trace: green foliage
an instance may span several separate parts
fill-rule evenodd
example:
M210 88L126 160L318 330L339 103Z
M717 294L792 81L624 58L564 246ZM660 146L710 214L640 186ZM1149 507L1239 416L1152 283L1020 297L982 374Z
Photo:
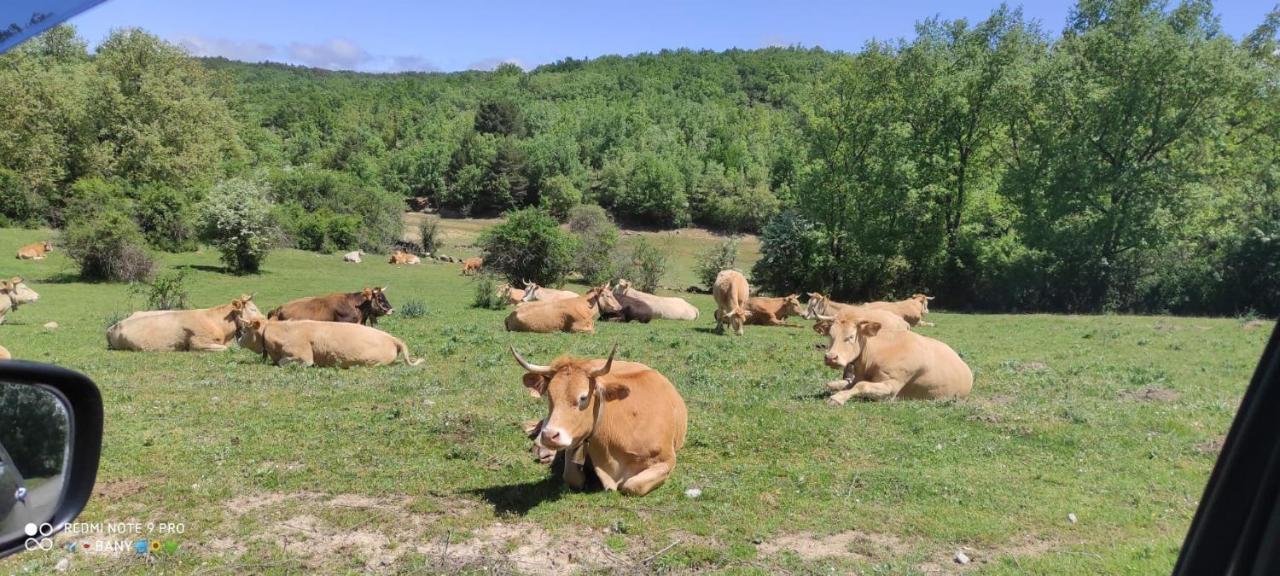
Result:
M0 226L11 227L19 226L26 227L34 226L39 222L41 198L27 189L26 190L17 172L0 167Z
M397 310L398 315L404 318L414 319L426 316L427 312L427 306L422 300L416 299L406 300Z
M698 277L705 287L710 289L720 271L734 268L739 247L739 237L732 236L720 242L698 255L696 265Z
M578 246L573 267L589 285L598 285L613 279L615 252L619 237L619 231L602 207L592 204L574 206L568 213L567 220L570 232L576 237Z
M640 290L652 293L660 286L668 268L668 257L667 252L645 238L640 238L625 251L620 254L617 269L618 276L629 280Z
M149 282L139 282L132 287L133 292L144 297L147 303L147 310L174 310L187 309L189 305L189 290L187 284L187 272L184 268L156 274Z
M764 292L778 294L797 292L817 291L830 294L834 278L843 273L828 257L830 250L828 238L817 226L795 211L779 213L761 232L761 257L752 268L750 278L752 285L757 286Z
M158 249L169 252L187 251L195 249L194 211L187 196L180 193L174 188L160 184L142 186L136 204L136 219L149 244Z
M540 201L542 207L558 218L567 219L571 211L582 202L582 193L574 184L570 177L562 175L555 175L544 180L540 189Z
M62 474L67 447L68 418L65 410L56 396L45 389L32 386L0 383L0 421L7 423L0 432L0 449L7 453L5 465L17 466L18 475L11 471L0 474L1 478L10 478L20 475L28 480ZM13 488L0 501L12 502Z
M485 272L476 276L473 282L473 292L472 307L491 310L501 310L507 306L507 301L497 292L498 284L497 277L489 272Z
M393 244L400 237L402 200L375 184L368 184L347 173L307 167L273 172L268 179L275 203L282 207L277 213L286 232L300 248L319 251L359 248L374 252Z
M423 220L419 226L420 245L422 250L425 254L434 254L443 248L444 244L439 219L433 216L429 216Z
M139 282L149 278L153 269L153 262L145 247L145 242L142 233L130 215L113 208L105 208L92 216L72 223L65 231L63 240L68 256L77 263L81 279L92 281Z
M510 282L527 280L544 285L560 285L573 265L577 242L573 236L561 229L557 220L545 211L537 208L525 208L507 214L506 221L486 231L479 240L486 267L499 272Z
M514 101L509 99L496 99L481 102L475 116L475 130L480 133L519 137L525 135L525 125L523 115L518 104Z
M236 273L256 273L265 259L278 233L272 218L272 209L261 184L246 179L233 179L222 182L215 186L199 207L200 220L204 239L220 251L222 260L229 271Z

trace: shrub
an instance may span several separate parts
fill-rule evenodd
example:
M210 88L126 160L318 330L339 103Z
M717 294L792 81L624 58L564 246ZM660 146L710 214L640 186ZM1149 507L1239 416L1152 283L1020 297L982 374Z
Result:
M435 217L428 217L419 224L420 240L420 245L423 252L427 254L435 254L439 249L443 248L444 244L439 226L439 219Z
M615 200L618 213L629 219L639 222L651 222L663 227L680 227L690 224L689 204L686 196L684 177L671 160L651 155L641 158L633 168L625 188Z
M237 273L256 273L267 255L276 234L271 207L260 185L255 182L243 179L231 179L223 182L216 186L200 206L200 219L204 238L221 252L222 261L230 271Z
M171 187L163 185L149 185L140 190L135 212L138 223L149 244L157 249L169 252L189 251L195 249L195 236L192 223L194 219L188 198Z
M700 254L697 259L696 270L699 278L706 287L710 289L717 275L721 271L733 268L736 262L739 240L737 236L731 236Z
M488 273L483 273L475 277L474 284L474 294L472 306L477 308L490 309L496 310L505 308L506 302L502 296L497 293L497 281L495 275Z
M568 213L568 225L578 242L578 249L575 256L574 267L587 283L594 285L610 280L613 276L615 251L619 236L618 228L610 219L604 209L594 204L574 206Z
M804 291L820 291L826 293L831 291L829 262L825 255L825 235L810 222L796 212L788 211L778 215L767 224L761 233L761 258L752 268L751 281L765 292L777 294Z
M400 307L398 315L411 319L420 318L427 314L427 308L425 304L422 300L414 299L405 301Z
M67 228L64 239L68 256L78 264L82 279L93 281L143 281L151 275L153 268L152 260L146 250L143 236L137 225L130 216L117 210L106 210L92 218L74 223Z
M145 296L149 310L178 310L188 308L188 300L189 296L186 284L187 270L174 270L158 274L149 282L137 283L133 288L134 293Z
M558 218L565 218L570 214L571 210L582 202L582 193L574 184L570 177L563 175L554 175L542 181L540 191L541 206Z
M618 266L620 277L628 279L640 290L652 293L660 285L661 281L667 270L668 260L666 254L655 245L644 238L639 238L625 254Z
M373 183L366 182L348 173L306 167L272 173L269 177L270 189L275 202L281 205L301 207L288 209L283 213L298 220L280 222L301 246L297 233L304 223L312 228L305 245L324 247L325 241L316 243L317 227L334 248L345 249L359 247L368 251L376 251L395 242L400 236L402 229L401 215L404 200ZM308 223L303 214L317 215L323 212L330 216L317 223ZM336 224L332 222L334 215L345 218ZM356 218L354 227L346 217ZM352 232L356 239L348 238Z
M500 273L513 283L525 279L545 285L560 285L572 266L578 243L574 237L560 228L557 220L544 210L537 208L527 208L508 213L505 222L486 231L479 240L486 266Z

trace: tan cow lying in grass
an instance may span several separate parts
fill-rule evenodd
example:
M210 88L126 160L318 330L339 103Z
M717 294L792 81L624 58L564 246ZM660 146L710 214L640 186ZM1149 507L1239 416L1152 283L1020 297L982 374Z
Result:
M847 309L854 307L855 305L837 302L828 298L822 294L815 292L810 292L803 317L807 319L814 319L819 315L835 315Z
M545 302L578 298L580 295L575 292L542 287L538 284L525 281L525 287L524 294L522 298L522 302Z
M497 292L498 296L503 299L509 305L520 305L523 301L527 291L515 288L508 283L503 283L498 287Z
M743 326L749 316L745 306L749 297L749 287L745 278L741 273L733 270L724 270L718 274L712 286L712 293L718 308L715 313L717 333L724 333L724 324L728 323L735 333L739 335L743 335Z
M420 258L416 255L398 249L390 256L389 263L393 265L399 265L403 264L408 265L416 265L421 263Z
M677 451L683 447L687 430L687 412L683 399L670 381L657 371L640 363L615 361L616 345L606 360L591 360L560 357L549 366L532 365L511 349L516 360L527 372L521 380L533 396L547 398L549 414L536 441L545 450L567 451L563 479L571 488L582 488L586 476L579 463L589 460L605 490L616 490L628 495L642 496L659 487L675 468Z
M40 295L27 286L22 277L15 276L7 280L0 280L0 325L4 322L10 310L17 310L20 305L38 301Z
M961 398L968 395L973 385L973 373L954 350L940 341L912 332L900 317L888 311L857 307L845 311L836 316L819 316L819 321L828 323L825 330L831 341L823 360L828 367L844 370L845 378L827 384L834 393L827 402L840 406L851 398L879 400L899 397L917 399Z
M620 306L606 284L591 289L587 294L570 299L542 302L529 302L518 307L509 314L504 323L507 331L548 333L561 331L594 333L594 322L598 315L602 300L611 310Z
M785 319L790 316L797 315L803 315L804 310L796 294L792 294L784 297L749 297L743 308L748 312L746 323L753 325L787 326Z
M658 319L683 320L697 320L700 311L694 306L682 298L658 296L635 289L629 280L621 279L614 288L615 294L633 298L643 301L653 312L653 318Z
M406 365L417 366L423 359L413 359L405 342L381 330L360 324L307 320L277 321L258 318L245 323L240 342L242 346L269 358L277 365L296 363L306 366L336 367L345 368L353 366L379 366L391 364L401 357Z
M16 258L24 260L41 260L45 258L49 252L53 252L53 247L51 241L46 241L23 246L17 251Z
M862 305L868 308L885 310L900 316L912 326L934 326L933 323L923 321L924 315L928 313L928 302L935 298L918 293L908 299L895 302L886 302L882 301L872 302Z
M240 323L263 317L252 300L253 295L243 295L227 304L205 309L137 312L111 326L107 331L108 348L114 350L153 351L224 351L237 334Z

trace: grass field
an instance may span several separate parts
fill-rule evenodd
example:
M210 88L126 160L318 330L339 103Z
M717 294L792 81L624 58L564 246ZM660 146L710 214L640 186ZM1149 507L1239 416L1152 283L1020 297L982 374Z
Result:
M337 573L722 571L737 573L1146 574L1168 572L1271 324L1248 330L1240 320L1166 317L931 314L938 327L920 329L959 350L976 374L974 392L963 401L823 404L822 385L836 374L821 366L820 338L809 329L748 327L745 337L715 335L709 295L689 297L704 312L700 321L598 326L596 335L510 334L501 329L505 312L470 309L471 286L455 264L394 268L370 256L363 265L343 264L337 256L278 250L257 277L223 275L213 252L163 256L165 267L189 267L194 305L210 306L254 290L263 310L295 297L387 283L393 305L422 301L428 311L421 318L387 317L379 327L403 338L425 365L346 370L275 368L243 349L217 354L145 354L105 351L104 329L112 319L142 305L123 285L81 284L61 252L42 262L7 261L0 273L24 275L42 299L11 314L0 339L16 356L80 369L98 382L105 400L106 430L97 489L80 521L183 523L178 552L155 554L35 552L0 561L0 573L44 573L69 556L71 573ZM689 404L690 430L675 472L665 486L645 498L566 491L531 459L519 423L543 416L546 407L526 394L506 347L513 344L534 362L547 362L560 353L600 358L616 341L620 357L643 362L668 375ZM37 231L2 230L0 256L45 235ZM965 567L952 562L958 550L974 560ZM696 250L696 239L681 239L682 251Z

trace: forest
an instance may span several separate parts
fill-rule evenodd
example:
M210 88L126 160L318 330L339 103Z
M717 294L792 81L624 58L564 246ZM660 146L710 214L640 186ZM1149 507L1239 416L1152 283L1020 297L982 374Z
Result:
M761 235L763 257L750 273L752 284L774 293L818 291L857 301L921 291L943 295L948 308L999 311L1142 312L1243 315L1280 313L1280 7L1239 40L1223 33L1209 1L1080 0L1053 36L1012 7L1000 6L982 21L924 19L913 38L871 42L855 54L797 47L716 52L683 50L554 62L528 71L506 64L491 72L368 74L196 58L140 29L119 29L94 49L64 25L0 57L0 226L57 227L72 252L93 253L105 242L122 254L191 250L236 222L248 222L267 237L265 244L321 251L387 248L401 235L400 214L411 199L447 216L482 218L532 206L563 220L577 204L597 204L624 225L656 229L692 226Z

